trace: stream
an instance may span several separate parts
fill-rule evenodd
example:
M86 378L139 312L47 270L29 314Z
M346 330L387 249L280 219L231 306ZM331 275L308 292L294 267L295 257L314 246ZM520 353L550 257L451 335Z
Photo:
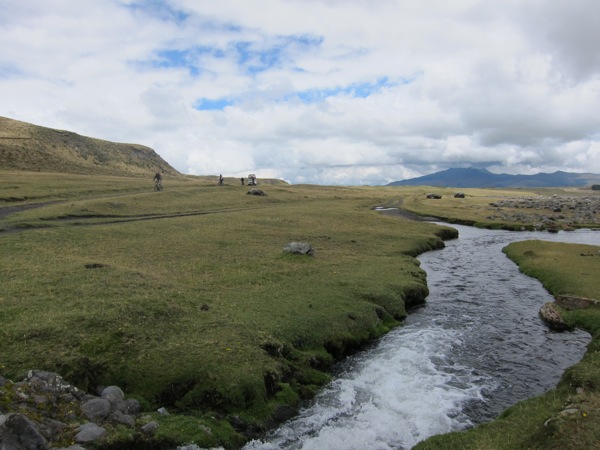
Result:
M298 416L283 424L264 438L247 443L245 450L303 449L370 450L409 449L428 436L464 429L492 419L506 408L524 399L542 394L555 386L566 368L578 362L584 354L590 336L582 331L559 333L550 331L537 316L540 305L553 299L538 281L520 273L517 266L500 251L511 242L531 239L600 245L600 232L588 230L556 233L496 231L453 225L460 233L459 239L446 242L446 248L426 253L418 258L427 274L430 292L425 305L411 312L403 325L390 332L367 349L347 359L337 367L334 380L323 388L311 404L301 410Z

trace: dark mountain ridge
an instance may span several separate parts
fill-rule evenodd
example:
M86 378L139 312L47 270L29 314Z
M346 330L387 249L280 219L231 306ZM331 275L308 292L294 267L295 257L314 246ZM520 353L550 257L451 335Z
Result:
M388 186L418 186L423 185L441 187L472 188L515 188L519 187L528 188L555 187L582 187L594 184L600 184L600 175L589 173L575 173L560 171L552 173L541 173L530 175L495 174L485 169L471 168L452 168L446 170L415 178L389 183Z

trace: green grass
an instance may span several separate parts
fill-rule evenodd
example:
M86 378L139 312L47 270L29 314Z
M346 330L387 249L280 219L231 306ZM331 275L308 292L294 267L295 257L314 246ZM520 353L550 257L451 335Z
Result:
M14 379L30 368L54 370L81 388L91 391L98 385L117 384L151 411L165 405L172 415L145 414L146 419L162 423L153 445L166 448L191 442L204 446L239 447L246 437L232 427L228 419L239 416L251 430L261 431L279 405L293 405L313 395L328 379L332 364L402 322L408 307L423 300L427 291L425 275L413 256L443 244L440 238L453 236L449 229L380 214L371 209L376 205L399 206L414 212L492 227L511 225L485 221L487 203L509 195L531 195L522 191L466 190L467 202L451 197L444 189L442 201L423 199L428 188L290 186L270 179L258 185L268 196L250 196L237 179L226 179L226 186L216 187L217 177L164 177L164 192L153 193L151 179L142 178L4 171L0 188L0 333L0 373ZM431 438L417 448L513 449L518 448L588 448L600 427L597 390L600 385L600 346L595 339L582 362L567 371L560 386L544 396L517 404L495 421L465 432ZM536 244L531 248L512 246L506 250L526 272L541 279L550 291L598 298L598 256L580 256L596 249ZM597 335L600 325L600 310L569 312L567 320ZM146 446L134 434L115 427L103 443L106 448ZM289 241L309 241L316 250L312 258L284 254L282 248ZM582 415L566 420L558 415L567 403L579 405ZM38 205L2 217L9 207Z
M572 325L586 330L592 334L592 340L582 361L566 371L557 387L544 395L521 402L503 412L497 419L489 423L480 425L466 432L458 432L432 437L416 446L415 450L441 449L498 450L532 449L576 450L597 448L600 441L600 307L594 307L570 312L562 311L565 319ZM585 245L554 243L542 241L525 241L508 245L504 250L508 257L515 261L523 272L540 280L553 295L567 294L600 299L600 247ZM567 408L577 410L573 415L560 414Z
M0 365L4 376L15 379L30 368L57 371L69 381L91 392L99 385L116 384L151 408L165 406L179 412L182 426L198 414L212 413L222 418L237 415L259 429L278 405L295 403L311 396L329 379L328 372L333 362L397 325L406 315L406 305L423 300L427 292L425 275L412 256L443 245L440 236L449 234L446 228L384 216L370 209L394 198L397 192L373 188L261 185L267 196L246 195L248 188L237 184L217 188L212 180L192 177L164 182L165 190L156 194L147 180L114 177L54 176L26 173L20 178L13 171L0 188L8 199L16 189L28 194L21 204L56 201L44 206L15 213L0 220L0 278ZM283 254L283 246L290 241L308 241L316 249L313 258ZM242 438L226 426L217 440L233 447ZM160 439L181 444L196 437L188 433Z

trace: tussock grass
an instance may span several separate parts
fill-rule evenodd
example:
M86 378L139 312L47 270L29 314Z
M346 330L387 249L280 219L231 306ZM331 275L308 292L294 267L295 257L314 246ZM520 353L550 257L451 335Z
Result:
M146 180L80 176L20 178L12 173L10 184L39 200L51 189L50 199L59 201L1 218L0 259L0 362L4 376L15 379L30 368L54 370L89 392L102 385L116 384L151 408L163 405L190 416L209 411L222 417L237 414L255 428L269 421L274 408L310 397L327 379L332 363L400 323L410 305L423 301L427 292L425 275L412 255L444 245L439 236L449 236L447 228L380 215L371 208L392 200L397 193L387 189L273 185L260 186L268 196L246 195L248 188L237 185L219 187L202 179L165 180L165 191L154 193ZM283 246L290 241L308 241L316 249L313 258L284 254ZM231 443L241 438L225 425ZM185 442L186 434L172 437L174 443Z

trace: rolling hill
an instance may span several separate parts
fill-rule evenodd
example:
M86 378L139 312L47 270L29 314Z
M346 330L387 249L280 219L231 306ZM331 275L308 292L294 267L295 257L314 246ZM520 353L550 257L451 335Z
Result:
M106 175L129 176L148 176L158 171L170 176L180 176L181 174L164 160L151 148L135 144L117 143L79 135L73 132L48 128L0 116L0 169Z
M593 184L600 184L600 175L588 173L572 173L560 171L552 173L540 173L533 175L523 175L495 174L485 169L469 168L453 168L420 177L389 183L388 186L418 186L422 185L444 187L469 188L510 188L523 187L530 188L553 187L582 187Z

